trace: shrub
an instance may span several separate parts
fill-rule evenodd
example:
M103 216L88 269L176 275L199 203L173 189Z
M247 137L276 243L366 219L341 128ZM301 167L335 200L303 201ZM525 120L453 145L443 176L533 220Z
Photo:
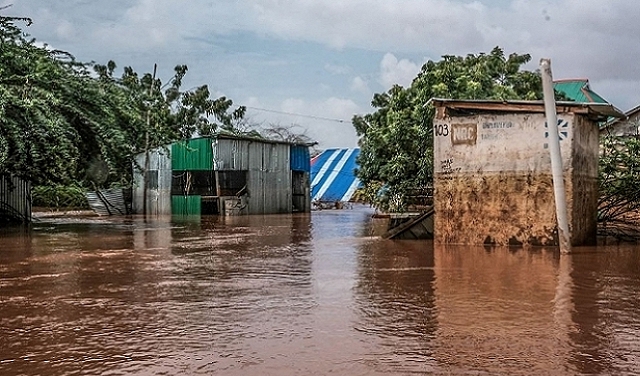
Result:
M44 186L38 186L34 187L32 192L33 206L36 207L43 207L59 209L88 209L89 207L85 195L84 196L85 189L76 185L48 185Z

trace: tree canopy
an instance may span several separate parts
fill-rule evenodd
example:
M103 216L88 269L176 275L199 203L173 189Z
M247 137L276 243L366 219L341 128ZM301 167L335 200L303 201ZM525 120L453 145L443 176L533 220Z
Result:
M522 66L531 60L530 55L513 53L506 57L502 48L496 47L490 53L470 54L464 57L447 55L437 62L429 61L422 66L421 70L410 86L406 88L397 85L384 93L375 94L371 104L377 111L363 116L354 116L352 121L359 137L360 154L358 158L359 168L356 173L364 185L366 194L375 205L384 210L398 211L406 208L409 196L413 190L430 186L433 179L433 129L432 125L435 109L427 103L432 98L479 99L522 99L533 100L542 98L542 83L538 72L523 70ZM378 194L383 186L386 194Z
M96 165L102 166L103 178L98 183L105 185L118 182L125 184L130 182L131 163L135 155L150 147L157 147L194 134L208 135L220 128L232 128L245 114L245 107L232 108L234 103L226 97L211 99L207 84L188 91L181 91L182 81L188 70L186 64L175 67L173 76L166 85L152 73L139 74L130 67L124 67L121 77L114 77L116 65L112 60L105 65L78 62L70 53L51 49L46 45L39 44L19 27L18 23L31 24L30 18L0 17L0 172L14 174L25 178L36 184L66 184L91 179Z

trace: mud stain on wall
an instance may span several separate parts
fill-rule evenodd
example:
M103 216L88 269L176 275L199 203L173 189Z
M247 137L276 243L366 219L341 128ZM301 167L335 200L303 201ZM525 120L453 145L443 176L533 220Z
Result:
M521 245L558 245L553 186L551 174L526 175L506 172L502 173L470 176L441 176L436 179L435 188L438 199L435 203L435 241L441 243L462 244ZM597 224L593 208L597 205L597 180L574 172L572 180L565 178L565 185L572 244L594 244ZM568 172L566 176L570 176L573 172Z
M435 191L438 198L435 203L435 241L441 243L457 244L534 245L552 245L557 243L552 180L550 175L526 175L510 173L497 173L495 174L464 176L441 176L436 178Z

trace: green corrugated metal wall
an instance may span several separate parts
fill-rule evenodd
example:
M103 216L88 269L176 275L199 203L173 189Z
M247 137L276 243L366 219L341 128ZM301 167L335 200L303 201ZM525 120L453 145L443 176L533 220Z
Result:
M201 196L197 196L172 196L171 201L172 215L201 215Z
M181 170L213 170L213 155L211 143L213 141L209 138L190 139L186 142L177 142L171 145L171 152L172 168L174 171Z
M171 145L171 149L172 171L184 171L213 170L213 156L211 142L211 138L198 138L189 140L185 142L177 142ZM189 196L171 196L171 210L173 215L201 215L201 196L197 195Z

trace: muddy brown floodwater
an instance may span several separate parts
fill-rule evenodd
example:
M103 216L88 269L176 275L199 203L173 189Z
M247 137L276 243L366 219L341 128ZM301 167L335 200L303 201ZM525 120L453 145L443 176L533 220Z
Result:
M560 256L555 250L436 246L431 242L388 241L374 236L370 209L358 207L352 210L321 211L306 215L254 216L195 220L98 218L42 219L28 232L18 229L3 229L0 235L0 375L396 375L419 374L512 375L627 375L640 374L640 251L634 246L579 247L573 255Z

